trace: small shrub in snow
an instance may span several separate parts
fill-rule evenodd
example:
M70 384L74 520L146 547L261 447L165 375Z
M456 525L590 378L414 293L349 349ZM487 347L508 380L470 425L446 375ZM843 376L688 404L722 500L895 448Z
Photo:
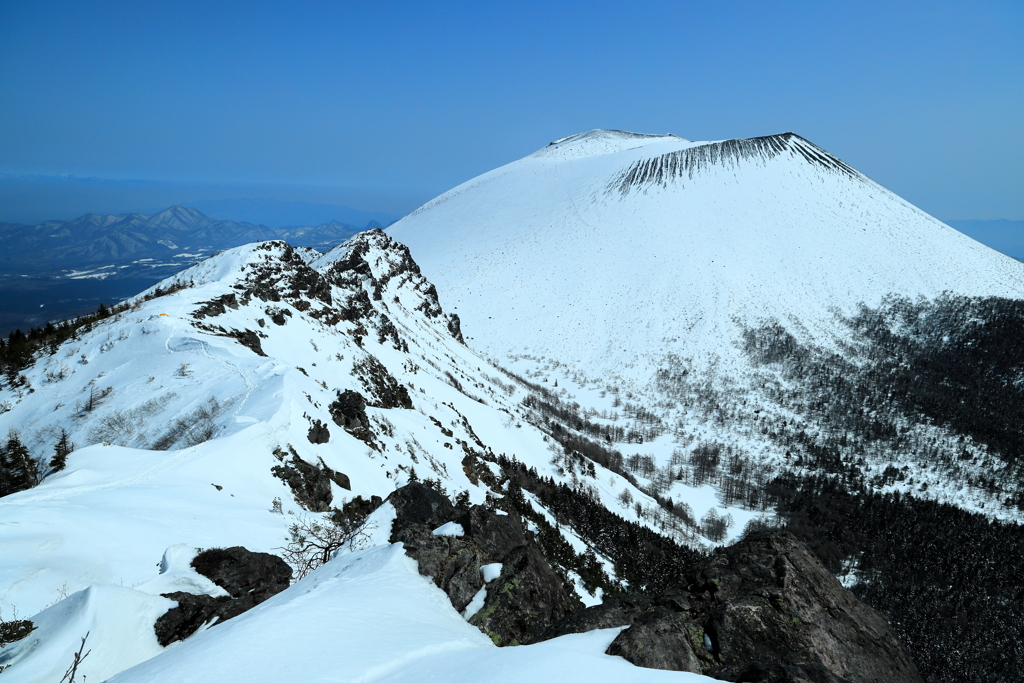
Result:
M8 621L3 619L2 611L0 611L0 649L11 643L21 640L29 635L37 627L29 620L18 620L16 609L12 619ZM6 667L0 667L0 672L1 670Z
M330 560L333 554L347 544L354 547L369 538L369 530L364 519L357 519L337 509L325 519L313 519L303 516L299 518L289 526L289 543L280 549L282 558L295 570L295 579L301 579L314 570Z

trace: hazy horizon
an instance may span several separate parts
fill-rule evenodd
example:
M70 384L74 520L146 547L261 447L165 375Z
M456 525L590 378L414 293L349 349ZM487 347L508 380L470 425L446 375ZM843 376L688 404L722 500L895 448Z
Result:
M107 178L143 195L177 185L159 201L106 191L88 205L49 195L54 212L133 210L173 203L246 197L334 204L400 215L466 180L524 156L563 136L595 128L674 134L697 141L797 132L933 216L969 219L1024 219L1024 130L1019 123L1024 100L1024 5L998 0L966 4L949 1L893 4L874 1L845 6L793 1L773 5L744 1L701 5L592 3L583 13L571 3L459 4L437 8L408 3L242 7L227 3L6 3L0 20L0 87L5 103L0 115L0 173Z

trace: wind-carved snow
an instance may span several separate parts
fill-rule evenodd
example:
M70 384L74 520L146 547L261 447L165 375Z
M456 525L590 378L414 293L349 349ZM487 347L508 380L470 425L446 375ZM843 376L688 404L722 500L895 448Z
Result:
M686 141L673 135L657 135L641 134L615 130L593 130L558 139L530 156L537 158L546 158L569 159L596 156L638 148L654 142L663 141L667 138Z
M555 671L559 680L586 683L609 680L702 682L714 680L694 674L637 668L620 658L603 654L620 629L608 629L519 647L499 648L455 612L444 593L418 572L399 546L386 546L339 557L288 589L248 612L185 641L154 658L110 679L110 683L129 683L171 680L182 683L216 680L243 680L253 683L276 683L287 680L389 681L421 680L432 672L456 683L522 680L548 680Z

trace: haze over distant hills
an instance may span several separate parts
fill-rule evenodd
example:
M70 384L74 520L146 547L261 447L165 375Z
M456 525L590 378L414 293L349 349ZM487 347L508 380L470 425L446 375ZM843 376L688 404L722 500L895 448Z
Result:
M335 222L355 226L364 226L371 222L386 226L398 220L399 216L379 211L364 211L334 204L315 204L297 201L286 201L274 199L247 199L194 200L183 205L198 209L212 218L242 221L262 224L278 228L285 228L297 226L315 226Z
M326 251L357 232L381 225L372 219L359 226L333 221L317 225L281 229L253 223L213 219L196 209L173 206L154 214L85 215L70 221L49 221L31 226L14 223L0 223L0 237L6 246L0 261L0 287L9 294L0 305L0 334L19 326L25 328L61 317L76 315L96 307L100 301L116 302L219 251L249 243L275 239Z
M330 187L229 182L125 180L77 177L70 175L51 176L34 174L22 175L0 173L0 222L34 224L52 220L70 220L86 213L118 215L128 213L153 214L168 206L177 205L196 208L213 218L266 225L275 228L304 225L318 225L334 221L361 226L373 219L386 226L404 213L419 206L428 196L400 196ZM373 207L372 211L358 210L352 206Z

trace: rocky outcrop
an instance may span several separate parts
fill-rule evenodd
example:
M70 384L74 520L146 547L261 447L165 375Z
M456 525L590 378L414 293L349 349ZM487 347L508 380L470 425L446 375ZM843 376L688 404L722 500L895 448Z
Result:
M310 443L315 444L319 444L328 443L330 439L330 432L328 427L319 420L313 420L311 424L307 437Z
M563 635L583 633L593 630L633 625L639 616L654 606L654 601L651 597L641 594L618 594L606 597L602 604L574 612L547 628L541 639L545 640Z
M367 401L360 393L350 390L338 391L336 400L330 404L329 408L332 419L339 426L360 438L364 433L368 434L369 420L366 413Z
M398 301L393 295L401 290L412 295L411 301L419 301L411 307L429 320L437 319L442 322L453 337L464 344L457 315L445 315L440 305L436 288L424 278L406 246L394 240L379 228L360 232L333 253L334 261L323 275L329 282L350 293L347 303L340 304L346 319L381 327L387 324L372 314L371 300L383 302L385 309L389 303ZM380 338L391 337L397 348L406 346L396 335L391 335L388 330L379 329Z
M448 596L456 610L463 612L481 591L485 591L482 607L468 619L500 646L523 644L538 640L550 624L568 615L580 606L578 598L570 594L524 530L519 517L482 506L456 507L444 496L423 484L413 483L397 490L387 499L396 508L396 519L392 527L391 542L402 542L408 555L417 560L420 573L431 578ZM500 574L485 585L481 569L486 565L501 565ZM434 534L449 522L459 526L445 534Z
M191 566L226 591L228 596L215 597L178 592L162 595L177 602L177 606L169 610L156 621L154 628L159 643L165 647L171 643L187 638L208 622L219 623L245 612L288 587L292 576L292 569L279 557L266 553L255 553L239 546L223 549L210 549L198 554L191 562Z
M693 639L700 629L684 614L659 605L639 615L631 626L619 634L607 649L606 654L621 656L636 665L648 668L701 673L701 665L694 651L695 645Z
M909 683L922 681L912 660L882 616L847 592L802 543L786 532L757 533L728 548L721 548L697 565L686 586L656 596L614 595L603 604L568 616L545 631L544 638L600 628L627 626L613 641L606 653L621 656L641 667L695 672L729 681L770 681L780 683Z
M578 598L570 597L561 580L549 565L536 545L529 544L516 547L503 558L500 576L488 585L484 606L468 620L488 635L499 646L527 644L538 640L551 623L577 608Z
M201 302L202 306L193 313L193 317L197 319L202 319L206 317L213 317L227 313L226 312L228 308L237 310L239 306L236 293L232 292L215 298L209 301Z
M883 616L854 597L826 570L808 548L787 533L759 533L729 548L720 549L699 565L690 588L691 617L703 625L712 646L704 672L724 680L749 680L755 669L773 673L778 680L793 679L822 680L821 667L841 679L857 683L910 683L921 679L913 662Z
M330 510L333 497L330 485L332 481L342 488L351 490L350 478L343 473L335 471L327 466L321 461L319 466L310 464L293 454L291 461L271 468L273 475L286 483L290 488L297 503L304 508L312 512L326 512Z

